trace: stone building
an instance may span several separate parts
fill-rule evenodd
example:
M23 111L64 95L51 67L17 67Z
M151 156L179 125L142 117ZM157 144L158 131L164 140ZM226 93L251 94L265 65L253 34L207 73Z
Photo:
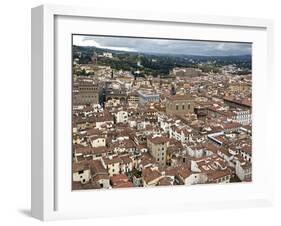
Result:
M85 105L98 104L99 102L99 90L97 85L95 85L91 79L87 79L89 80L81 80L74 83L73 88L73 104L76 105Z
M194 100L188 95L173 95L166 98L166 113L172 115L183 115L189 113L194 113Z
M165 166L166 164L167 149L169 145L169 138L161 136L156 136L154 137L148 137L147 140L147 146L149 151L151 155L155 158L156 162L162 166Z

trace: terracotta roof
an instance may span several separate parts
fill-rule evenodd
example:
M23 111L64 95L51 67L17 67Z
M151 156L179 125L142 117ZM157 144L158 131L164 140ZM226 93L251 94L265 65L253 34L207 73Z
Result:
M129 179L126 175L122 174L116 174L118 175L111 176L110 179L112 185L114 186L120 183L128 182L129 180Z
M250 155L252 155L252 147L250 146L244 146L241 148L241 152L242 151Z
M94 181L105 180L109 180L109 175L107 174L98 174L92 177Z
M228 170L222 170L218 171L210 171L207 175L210 180L216 180L222 178L226 176L231 175L231 172Z
M133 162L133 160L128 156L120 156L120 157L122 160L124 164L128 164Z
M108 158L107 157L103 158L104 163L107 165L118 163L122 163L123 162L121 158L117 156L118 157L113 157L112 159Z
M169 138L161 136L158 136L154 137L148 137L147 139L151 142L155 144L159 144L168 142L169 140Z
M84 162L78 162L80 163L73 162L72 165L72 171L73 173L86 170L89 169L89 164L88 164Z
M188 95L181 95L177 94L177 95L168 96L167 99L170 100L174 101L181 100L189 100L192 98Z
M92 148L92 153L95 154L99 154L108 153L112 151L112 149L107 147L94 147L96 148Z
M163 178L162 178L159 180L157 185L162 186L168 186L173 185L173 179L169 177L165 177Z
M249 107L253 106L252 105L252 102L250 98L238 99L232 96L225 96L223 99L223 100L232 102L238 104L243 105Z
M243 126L239 123L235 122L230 122L232 123L228 123L223 125L224 129L228 129L237 128Z
M72 190L79 190L84 189L82 190L89 189L99 189L101 188L99 183L98 183L94 181L91 182L86 184L82 184L79 182L74 182L73 180L72 185Z
M116 188L125 188L134 187L134 184L132 182L128 181L126 182L119 183L116 185L112 187Z
M189 177L192 173L190 170L185 168L186 169L182 169L178 171L178 175L183 179L185 179Z
M91 163L91 169L92 175L99 174L107 174L107 171L103 165L101 161L102 160L93 160Z
M75 149L75 153L78 154L91 154L92 152L92 148L87 146L76 146Z
M208 150L213 152L214 153L218 153L216 152L220 149L218 147L211 143L204 143L203 146Z
M153 170L150 168L145 168L142 173L143 180L147 183L148 183L159 178L160 179L162 175L161 174L158 170Z

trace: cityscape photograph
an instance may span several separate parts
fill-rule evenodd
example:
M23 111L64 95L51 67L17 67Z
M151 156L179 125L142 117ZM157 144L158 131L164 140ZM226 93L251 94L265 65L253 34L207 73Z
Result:
M252 43L152 38L105 36L72 34L72 90L72 190L129 188L142 187L211 184L244 183L252 181Z

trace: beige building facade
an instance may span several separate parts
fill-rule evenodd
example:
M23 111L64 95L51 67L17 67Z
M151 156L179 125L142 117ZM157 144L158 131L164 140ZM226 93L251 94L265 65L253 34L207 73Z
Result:
M149 151L151 155L155 158L156 162L162 166L166 166L167 150L167 149L169 145L169 139L166 137L158 136L154 136L156 137L149 137L147 140L147 146Z
M73 86L73 104L76 105L85 105L98 104L99 102L99 90L97 85L93 84L93 81L78 81L80 82L76 82Z
M194 100L188 95L173 95L166 98L166 113L170 115L183 115L189 113L194 113Z

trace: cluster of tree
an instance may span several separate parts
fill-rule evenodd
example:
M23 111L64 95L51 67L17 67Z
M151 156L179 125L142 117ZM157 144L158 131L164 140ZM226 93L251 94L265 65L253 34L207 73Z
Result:
M135 60L128 57L124 57L120 58L119 57L115 57L111 59L109 58L101 58L98 60L98 64L100 65L104 65L109 66L114 69L119 70L123 70L130 71L135 69L136 68L136 64Z
M238 75L244 75L251 74L251 71L249 70L243 70L235 72L231 73L233 74Z
M201 72L208 73L210 72L217 73L221 72L220 67L216 66L217 65L208 64L206 65L201 65L197 67L203 71Z
M236 56L196 56L160 54L142 53L120 51L110 50L114 57L112 58L99 57L97 61L99 65L103 65L110 66L114 69L119 70L135 71L142 67L145 73L155 76L159 75L163 76L168 75L170 71L175 67L193 67L200 68L204 73L212 72L216 73L220 72L220 68L223 66L232 64L243 70L238 73L248 73L252 70L251 66L252 64L250 55ZM103 53L104 51L108 52L109 50L100 49L95 47L87 47L73 46L73 59L78 59L78 64L86 64L91 63L91 59L94 53L94 52L98 55Z

